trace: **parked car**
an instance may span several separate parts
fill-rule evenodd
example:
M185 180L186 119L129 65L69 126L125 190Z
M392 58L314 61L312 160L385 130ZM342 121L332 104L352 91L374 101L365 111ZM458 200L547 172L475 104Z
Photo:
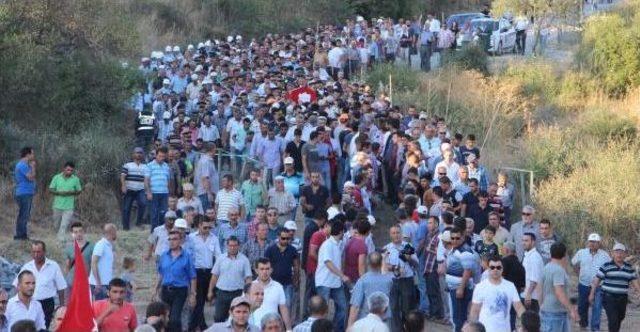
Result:
M508 19L498 19L486 18L477 18L470 21L467 25L464 30L460 32L457 42L458 46L464 46L472 42L476 43L481 46L484 50L492 54L497 55L502 54L508 51L515 52L516 43L515 30Z
M488 17L483 14L478 12L476 13L472 12L470 13L462 13L454 14L448 17L446 21L447 26L450 27L452 26L453 22L456 22L457 24L461 29L470 21L477 18L483 18Z

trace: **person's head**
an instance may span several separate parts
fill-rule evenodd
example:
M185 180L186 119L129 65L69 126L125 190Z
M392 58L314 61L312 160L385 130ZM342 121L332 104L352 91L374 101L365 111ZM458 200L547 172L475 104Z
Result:
M539 332L541 327L540 318L539 314L533 310L526 310L521 317L521 326L518 332Z
M410 332L420 332L424 331L425 325L425 317L423 313L417 310L411 310L406 316L404 320L404 327L403 331Z
M64 164L63 168L63 172L64 176L68 177L72 175L75 169L75 165L72 161L68 161Z
M536 247L536 237L535 233L527 232L523 234L522 239L522 244L525 251L528 251Z
M193 196L194 191L194 187L193 184L189 183L185 183L184 185L183 183L183 189L184 197L187 199L191 199Z
M364 216L364 218L359 220L355 225L357 233L362 236L365 237L370 233L372 227L370 223L368 222L367 217L368 216Z
M29 161L34 160L35 158L35 153L33 148L28 146L27 147L23 147L20 152L20 157Z
M35 332L39 331L37 329L34 321L29 319L22 319L22 320L15 321L11 327L10 332Z
M50 327L49 327L51 331L57 331L62 321L63 320L67 310L67 308L65 305L61 305L54 309L53 317L50 324Z
M552 244L550 250L551 258L557 260L562 260L566 255L567 249L564 243L559 242L555 242L557 243Z
M439 220L438 218L434 216L430 216L427 221L427 229L430 234L436 234L439 227Z
M126 271L132 272L135 271L136 268L135 263L135 259L127 256L123 258L123 270Z
M116 240L117 238L117 228L114 224L110 223L108 223L103 226L103 236L108 240L112 242Z
M473 235L475 226L475 221L471 218L464 218L465 222L465 234L470 237Z
M207 208L205 212L205 216L206 216L208 220L212 221L216 221L217 219L217 212L215 208L211 207L212 208Z
M333 220L331 223L330 235L337 239L338 240L342 240L342 239L344 235L345 227L343 222L339 220Z
M223 188L227 190L231 190L233 188L234 178L233 180L233 175L229 174L225 174L222 179L222 184Z
M262 332L284 332L284 324L282 319L279 314L274 312L270 312L263 316L260 323Z
M228 219L230 224L235 226L238 223L240 215L239 216L239 211L237 208L233 207L232 207L228 209L227 213Z
M250 172L250 180L255 183L256 182L258 181L259 177L259 171L255 169L252 169Z
M70 226L70 228L72 239L77 241L81 243L84 241L84 234L85 234L83 225L81 222L77 221L73 222Z
M533 221L535 210L532 206L528 205L525 205L522 210L522 219L525 223L529 223Z
M503 267L501 257L498 255L493 255L488 257L488 267L490 275L490 278L495 281L501 280Z
M470 191L474 194L475 194L479 193L480 189L478 180L475 178L470 178L468 182L468 187L469 185Z
M394 244L398 244L402 242L402 232L401 227L399 224L395 224L390 227L389 232L390 239Z
M280 176L276 176L274 180L274 185L276 190L281 192L285 190L284 183L284 177Z
M198 228L199 234L204 235L208 235L211 231L211 230L213 227L212 223L213 222L206 218L202 218L198 224Z
M42 241L38 240L34 240L31 244L31 256L35 262L39 264L43 263L46 257L46 244Z
M227 242L227 252L231 255L237 255L240 246L239 243L239 239L235 236L231 236L227 239L226 244Z
M232 320L232 324L236 326L240 326L242 327L247 325L249 317L251 303L248 298L242 297L237 297L232 300L229 312Z
M319 295L315 295L310 298L308 303L309 307L310 315L318 319L325 318L329 310L327 302Z
M486 332L486 330L483 324L477 321L468 321L463 325L462 330L462 332Z
M177 208L177 206L178 198L175 196L170 196L168 199L168 206L169 210L173 210L174 212Z
M260 204L256 206L255 214L255 218L259 221L264 222L262 221L266 221L266 212L267 210L265 206Z
M156 162L161 163L165 161L166 157L167 157L168 151L167 147L161 147L157 149L156 148L156 153L155 158Z
M267 211L267 223L271 226L273 226L277 224L278 216L278 212L277 208L273 207L270 207Z
M450 234L451 242L453 248L457 248L463 245L464 243L464 239L463 234L464 236L464 232L461 228L457 227L455 227L450 230Z
M178 230L171 230L168 235L169 249L174 250L181 248L181 244L182 236L180 231Z
M257 282L253 282L248 284L246 291L246 292L251 302L252 300L252 309L255 309L254 310L258 308L262 305L264 298L264 287L261 283Z
M500 226L500 217L498 213L494 211L490 211L488 215L488 221L489 225L490 225L496 229L496 233Z
M496 231L495 227L491 226L492 225L488 225L484 228L483 237L486 242L493 242L493 240L495 236Z
M8 297L8 293L2 288L0 288L0 315L1 315L5 314L9 296Z
M255 267L258 280L263 281L261 282L266 282L270 280L272 272L272 268L271 263L269 259L265 257L261 257L255 262L256 266Z
M321 177L319 172L311 172L310 176L311 178L311 183L314 185L319 185Z
M268 224L264 222L260 222L256 227L256 238L259 240L264 241L267 239L268 235Z
M379 316L384 317L389 305L389 297L382 292L376 291L371 294L367 299L367 303L369 310L369 312L375 314Z
M598 251L596 250L600 249L601 243L601 239L600 235L596 233L591 233L588 238L588 242L587 246L590 250L594 251Z
M148 320L151 318L155 318L164 321L168 321L169 312L169 308L167 304L163 302L158 301L152 302L147 305L145 316L147 323L154 324Z
M552 225L550 220L546 219L542 219L540 220L539 229L539 233L541 237L546 238L551 237L553 233Z
M27 270L23 270L23 271L19 273L17 278L18 282L18 292L22 297L31 298L33 295L35 288L36 281L34 275L31 271Z
M613 259L616 264L622 264L624 261L627 255L626 247L622 244L621 243L617 243L613 246L612 255Z
M117 278L113 278L109 283L108 289L108 293L109 301L113 304L122 305L126 294L126 290L127 284L123 279Z
M334 325L332 321L326 318L322 318L314 321L311 326L311 332L322 332L333 331L334 329Z
M516 254L516 248L515 243L511 241L508 241L504 243L503 242L502 251L503 256L507 256Z

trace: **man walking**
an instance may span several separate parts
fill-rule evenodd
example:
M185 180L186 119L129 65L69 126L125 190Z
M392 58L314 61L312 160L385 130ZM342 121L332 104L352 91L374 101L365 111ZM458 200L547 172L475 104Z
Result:
M158 278L153 298L157 298L158 293L161 289L161 300L170 307L168 330L182 330L182 322L181 318L183 308L188 295L190 306L194 307L196 303L196 290L197 288L195 267L191 255L182 248L181 243L181 235L179 231L174 230L169 233L169 250L165 252L159 257L157 270L158 274Z
M31 245L31 255L33 259L25 264L21 269L21 271L29 270L35 278L36 284L35 290L33 294L33 299L37 300L41 304L45 317L45 324L48 328L52 318L55 307L55 297L58 295L59 303L65 304L64 290L68 287L58 263L46 257L46 246L44 242L40 241L33 241ZM18 288L19 279L14 280L14 286Z
M75 242L77 241L81 251L85 265L86 277L89 277L91 270L87 268L91 266L91 259L94 247L94 243L86 240L84 227L81 222L75 221L70 226L72 242L67 245L64 251L65 259L65 270L67 286L66 296L70 295L71 285L72 287L75 274Z
M595 300L596 289L601 286L602 290L603 306L607 316L609 332L619 332L621 324L625 317L628 300L628 296L629 286L633 286L636 292L640 292L640 284L637 273L630 264L626 263L625 259L627 255L625 246L620 243L616 243L613 247L613 259L601 266L593 280L589 297L589 301L593 304Z
M281 284L284 290L287 302L288 313L294 312L292 304L294 299L294 289L299 287L300 273L300 262L298 252L291 244L292 237L286 229L282 228L279 232L279 236L276 242L265 250L265 257L270 260L273 271L272 278ZM285 323L290 324L289 319L283 314L283 318L285 318Z
M162 224L162 217L168 208L169 185L171 177L171 169L165 161L168 151L166 147L157 148L155 159L147 164L147 172L145 175L145 189L147 197L147 200L151 202L150 212L151 232L152 232L154 228Z
M136 147L133 152L132 161L124 164L121 172L120 179L121 191L123 195L122 220L122 226L125 231L128 231L130 227L130 217L132 204L135 201L137 205L137 213L136 226L142 225L145 211L147 204L145 196L145 175L147 172L147 167L144 161L144 149L140 147Z
M541 294L541 284L543 275L542 275L544 267L543 259L536 249L536 236L532 233L525 233L522 238L522 245L525 251L522 265L525 271L525 289L521 296L527 309L539 312L539 302Z
M97 301L92 304L92 308L96 322L97 328L101 331L133 331L137 326L137 317L134 305L125 301L125 297L127 285L125 281L119 278L114 278L109 283L107 299Z
M511 241L516 244L516 252L519 260L522 260L524 256L524 251L522 239L525 233L530 233L535 235L539 234L539 223L534 220L535 210L531 205L527 205L522 208L522 220L512 225L510 230L511 236Z
M583 329L590 325L592 332L600 330L600 321L602 306L602 296L601 287L597 288L594 293L594 298L592 307L590 324L589 323L589 295L591 292L591 285L594 278L601 267L611 260L609 254L600 248L601 242L600 236L596 233L589 234L587 247L578 250L571 261L571 263L579 277L578 292L578 312L580 316L580 325Z
M91 264L91 273L89 278L89 282L93 296L95 301L107 298L107 295L105 287L111 280L113 276L114 251L113 246L117 238L117 229L115 225L108 223L103 226L103 237L95 245L92 253Z
M369 313L369 309L367 305L367 299L375 292L382 292L388 296L390 295L393 281L391 274L382 272L383 258L381 254L375 251L368 255L369 271L358 279L353 289L350 302L351 305L348 319L348 327L352 326L356 320L364 318ZM385 318L390 317L388 312Z
M479 283L475 288L473 293L472 304L469 316L469 321L479 320L484 325L486 330L493 332L512 332L509 313L512 306L516 311L519 317L526 310L520 301L519 295L513 283L503 279L502 275L503 267L500 256L495 255L488 258L489 278Z
M266 314L273 313L280 314L283 319L286 326L287 326L287 330L291 330L290 311L287 305L287 301L289 300L285 294L285 290L282 284L272 278L273 264L268 258L260 258L257 262L255 267L258 275L257 279L253 282L261 285L264 291L264 295L261 306L258 308L252 316L256 321L256 323L261 321Z
M369 314L363 318L355 322L351 329L349 330L354 332L359 331L386 332L391 331L384 322L389 306L389 297L385 294L381 292L375 292L367 298L367 302L369 309Z
M49 186L49 191L54 195L53 204L53 215L54 225L59 224L58 237L57 235L59 241L64 241L66 231L73 216L76 198L80 193L82 189L79 178L74 174L75 164L70 161L65 163L62 172L55 175L52 179Z
M575 307L571 304L568 293L569 289L569 277L564 267L564 263L567 249L563 243L555 243L550 247L551 261L544 267L542 281L542 293L540 309L541 327L541 331L548 332L569 332L571 329L569 318L577 322L578 316Z
M8 300L5 315L7 322L7 330L11 330L11 327L17 322L25 319L33 321L37 330L41 331L46 330L45 321L45 316L40 302L33 299L36 282L34 274L28 270L24 270L17 275L17 294Z
M18 206L18 214L16 222L16 228L14 240L28 240L28 224L30 217L32 202L36 189L36 166L35 153L33 147L23 147L20 153L21 158L15 166L14 175L15 187L14 196Z
M472 299L472 295L474 283L473 279L478 270L479 261L471 248L464 243L464 231L456 227L449 231L452 248L446 258L446 274L445 278L449 293L451 304L451 314L454 326L454 331L460 332L464 323L467 319L467 312L468 306Z

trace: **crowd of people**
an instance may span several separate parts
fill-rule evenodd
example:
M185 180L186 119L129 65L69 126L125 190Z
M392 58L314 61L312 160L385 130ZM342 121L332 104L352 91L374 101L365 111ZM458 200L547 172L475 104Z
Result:
M588 236L588 247L577 252L570 263L579 271L579 315L571 301L567 249L551 220L537 217L533 206L524 206L516 218L514 208L515 189L505 172L494 175L484 167L475 134L421 110L418 105L393 106L387 97L357 80L359 72L379 61L389 61L425 46L424 53L450 45L455 40L431 14L426 20L352 20L342 27L324 26L293 34L271 34L247 42L240 36L190 45L183 51L177 45L143 58L139 69L147 81L129 106L136 111L136 145L130 162L123 165L119 180L122 197L121 225L104 224L99 242L87 241L82 223L73 220L76 198L83 193L73 162L67 162L49 185L59 240L75 240L81 249L91 287L96 327L101 331L409 331L423 331L426 319L458 331L571 331L571 318L594 331L600 330L600 311L604 306L610 331L618 331L625 316L629 285L640 291L636 272L625 262L626 248L617 242L610 253L600 248L601 238L595 233ZM16 296L0 293L0 332L31 324L38 330L57 330L75 273L73 243L68 244L62 265L48 258L45 242L31 241L32 261L25 264L15 280ZM115 258L118 232L148 225L150 233L142 259L155 263L157 274L145 318L139 320L132 302L136 297L136 257ZM19 210L14 240L27 240L31 205L38 176L34 148L25 147L15 168L16 198ZM382 218L378 212L382 203L392 207L395 215ZM388 228L388 238L372 238L375 227ZM207 302L214 304L213 315L204 310ZM135 226L130 220L135 206Z

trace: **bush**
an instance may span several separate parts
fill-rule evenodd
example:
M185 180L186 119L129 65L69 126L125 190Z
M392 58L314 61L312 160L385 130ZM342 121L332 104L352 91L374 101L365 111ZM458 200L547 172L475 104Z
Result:
M512 63L501 73L500 77L508 80L513 83L521 86L523 94L529 97L539 97L549 101L553 100L557 94L559 89L558 82L558 76L550 65L544 62L533 60L522 63Z
M393 92L399 92L414 91L417 87L419 82L418 77L419 73L405 66L399 66L389 63L374 65L373 69L366 74L365 80L373 89L377 89L376 92L384 92L388 95L389 81L389 77L391 77ZM382 85L384 89L383 91L378 91Z
M445 66L452 65L468 70L475 70L486 75L488 74L488 56L484 49L478 46L468 45L457 51L450 52L446 57L443 57L443 63Z
M590 97L599 92L597 85L586 73L582 72L569 71L564 74L559 84L559 92L556 100L559 107L571 110L578 110L584 107L586 102Z
M639 150L637 144L630 146L623 143L614 143L604 148L598 147L584 151L590 156L585 160L585 164L576 168L570 175L558 174L539 184L536 192L535 203L542 217L550 218L559 232L563 235L570 248L576 249L584 246L586 236L593 231L603 235L606 247L611 247L614 240L624 243L633 251L640 250L638 239L640 232L640 182L633 180L640 177L640 164L636 161Z

